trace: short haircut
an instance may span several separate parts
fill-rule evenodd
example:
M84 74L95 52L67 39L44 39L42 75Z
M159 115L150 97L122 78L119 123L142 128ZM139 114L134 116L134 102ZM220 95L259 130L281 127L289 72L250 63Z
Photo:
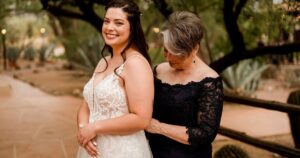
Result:
M164 44L165 45L171 50L174 55L180 55L189 56L194 48L199 44L203 36L203 28L200 19L195 14L185 11L181 11L179 12L175 12L171 14L169 18L166 26L166 30L162 31L162 36Z

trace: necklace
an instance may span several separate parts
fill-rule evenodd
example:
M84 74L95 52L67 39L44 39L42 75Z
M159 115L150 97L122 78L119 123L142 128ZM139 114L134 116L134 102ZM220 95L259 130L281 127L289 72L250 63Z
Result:
M95 86L94 81L97 73L102 73L102 71L97 70L101 68L99 68L100 66L100 64L98 64L96 68L96 70L94 74L93 73L92 87L92 99L93 97L92 103L93 101L92 109L94 112L94 106L95 108L94 101L94 96Z
M94 85L95 75L95 73L93 77L92 88L92 95L93 101L92 99L93 104L92 107L92 111L94 111L94 92L95 86Z

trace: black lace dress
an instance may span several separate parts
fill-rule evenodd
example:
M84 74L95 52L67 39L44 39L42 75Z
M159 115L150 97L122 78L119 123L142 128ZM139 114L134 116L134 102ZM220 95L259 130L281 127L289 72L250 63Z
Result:
M153 117L164 123L185 126L187 130L189 146L173 140L161 135L147 133L149 141L154 158L212 158L212 150L211 143L215 138L219 128L223 104L223 90L221 77L213 78L207 77L199 82L190 82L185 85L178 84L172 85L163 82L155 77L155 93Z

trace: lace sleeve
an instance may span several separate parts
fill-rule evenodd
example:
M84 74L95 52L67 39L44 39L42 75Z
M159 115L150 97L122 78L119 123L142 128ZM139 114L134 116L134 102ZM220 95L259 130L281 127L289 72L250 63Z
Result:
M204 82L202 91L197 101L198 102L197 125L194 127L187 127L188 141L191 145L195 145L210 144L215 138L217 134L220 124L221 115L223 107L223 90L222 81L220 77L216 78L208 78L208 82Z

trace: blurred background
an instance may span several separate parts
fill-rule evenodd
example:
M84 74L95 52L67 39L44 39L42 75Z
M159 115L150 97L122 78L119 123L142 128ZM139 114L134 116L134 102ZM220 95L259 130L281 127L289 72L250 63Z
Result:
M299 116L300 93L300 56L300 0L294 0L178 0L136 0L142 11L141 19L144 31L149 47L149 53L153 62L153 66L164 61L159 33L163 29L166 19L172 12L185 10L195 13L200 17L205 28L205 35L201 43L201 50L198 55L222 76L225 94L236 99L230 100L225 100L221 125L248 135L259 140L280 144L279 149L274 149L243 141L220 133L213 144L215 157L230 157L231 152L241 157L289 157L289 152L300 155L300 151L295 148L300 148L300 120ZM46 157L61 158L75 157L78 146L76 139L76 112L82 101L82 91L83 87L93 72L94 68L101 57L100 52L104 44L100 32L104 14L104 7L110 0L0 0L0 124L0 157L14 158L27 157L42 158ZM260 101L266 101L263 108L258 108ZM239 97L252 103L238 101ZM291 92L295 92L295 96L291 98Z

